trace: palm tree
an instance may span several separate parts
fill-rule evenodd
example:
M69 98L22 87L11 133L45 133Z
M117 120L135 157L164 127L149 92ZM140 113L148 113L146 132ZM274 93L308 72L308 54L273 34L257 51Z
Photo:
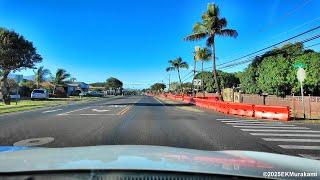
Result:
M190 41L194 41L201 40L206 38L206 42L207 46L211 47L212 54L213 68L213 75L215 83L217 88L217 93L222 101L221 90L218 82L216 66L215 44L215 36L222 36L237 37L238 34L236 30L230 29L226 29L227 24L227 20L225 18L221 18L220 15L220 11L218 6L214 4L209 3L208 6L207 10L202 16L202 22L196 22L196 23L193 28L193 33L190 35L184 38L185 40Z
M178 76L180 84L181 86L182 84L182 83L180 75L180 69L188 69L189 67L187 63L188 62L183 62L182 58L180 57L176 58L178 59L172 60L169 61L170 67L167 67L166 70L167 72L172 71L176 71L178 72Z
M49 69L45 69L44 66L40 66L35 72L34 70L35 75L35 79L37 88L39 88L40 84L45 81L46 76L51 74Z
M70 74L65 71L67 70L61 69L57 69L54 80L54 84L56 85L60 85L65 84L63 83L67 80L66 79L70 78L71 75Z
M208 62L211 58L212 54L209 49L205 47L206 48L200 48L195 51L195 59L199 61L201 61L201 79L202 83L201 83L202 85L203 97L205 97L204 84L203 78L204 72L204 68L203 66L204 62Z

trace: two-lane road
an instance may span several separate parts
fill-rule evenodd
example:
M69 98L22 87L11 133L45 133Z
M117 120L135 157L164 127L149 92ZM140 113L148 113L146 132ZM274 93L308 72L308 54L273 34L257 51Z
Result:
M240 150L261 151L294 155L312 158L318 158L320 153L320 131L316 129L299 125L285 123L256 120L252 120L230 116L208 111L201 110L182 103L167 103L155 98L146 96L127 96L87 103L43 110L40 109L35 111L0 116L0 145L4 146L19 145L36 145L46 147L60 147L81 146L126 144L143 145L157 145L209 150Z

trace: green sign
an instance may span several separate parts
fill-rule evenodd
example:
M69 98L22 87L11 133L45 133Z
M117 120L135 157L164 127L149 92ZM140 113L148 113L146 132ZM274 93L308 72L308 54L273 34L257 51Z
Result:
M303 63L295 63L294 66L296 68L304 68L305 66L305 64Z

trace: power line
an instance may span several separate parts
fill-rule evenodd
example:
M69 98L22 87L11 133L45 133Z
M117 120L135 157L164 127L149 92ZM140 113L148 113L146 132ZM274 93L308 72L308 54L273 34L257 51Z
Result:
M249 59L245 60L232 64L227 65L220 68L225 68L223 69L227 68L232 67L246 63L250 62L254 59ZM320 34L316 35L310 38L308 38L302 41L300 41L300 43L304 43L320 38ZM320 43L318 43L315 45L319 44L320 44ZM287 48L289 48L288 46Z
M281 44L285 42L289 41L296 38L308 33L316 30L320 28L320 26L318 26L316 27L311 29L294 36L279 42L264 48L254 52L250 53L239 58L237 58L233 60L223 63L217 65L217 66L221 66L232 62L237 61L246 57L248 57L255 54L266 50Z

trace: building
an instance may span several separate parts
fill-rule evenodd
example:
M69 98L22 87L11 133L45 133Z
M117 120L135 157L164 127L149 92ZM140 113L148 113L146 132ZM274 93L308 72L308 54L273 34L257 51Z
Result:
M88 92L89 90L89 84L82 82L74 82L72 83L68 83L67 86L67 95L79 95L79 93L84 92Z

